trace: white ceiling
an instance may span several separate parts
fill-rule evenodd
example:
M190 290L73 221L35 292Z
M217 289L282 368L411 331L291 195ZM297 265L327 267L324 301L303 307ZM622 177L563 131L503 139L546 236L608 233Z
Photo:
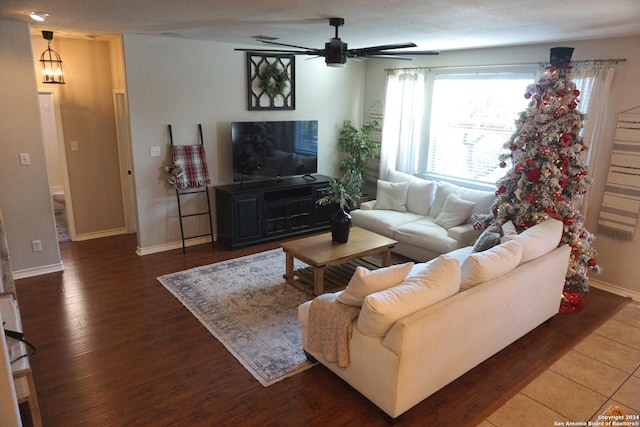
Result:
M334 33L328 22L329 17L343 17L346 23L340 30L340 37L352 48L400 42L415 42L420 50L445 50L552 42L636 35L640 35L640 0L400 0L91 0L0 0L0 14L12 19L28 22L34 28L52 30L61 35L98 35L106 33L162 34L193 39L209 40L244 45L256 44L251 37L257 35L278 37L280 42L320 49ZM45 23L35 23L25 13L33 10L50 14Z

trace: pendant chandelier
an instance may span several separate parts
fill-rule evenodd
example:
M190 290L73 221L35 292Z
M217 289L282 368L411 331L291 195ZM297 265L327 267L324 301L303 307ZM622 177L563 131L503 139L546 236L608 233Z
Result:
M53 31L42 31L43 38L47 40L48 46L46 50L40 55L40 62L42 66L43 78L42 84L65 84L62 68L62 61L60 55L51 49L50 45L53 38Z

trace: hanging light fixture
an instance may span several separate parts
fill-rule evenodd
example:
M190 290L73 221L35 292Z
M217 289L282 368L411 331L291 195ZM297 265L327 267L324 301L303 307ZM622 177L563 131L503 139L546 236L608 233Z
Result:
M43 79L43 84L65 84L62 68L62 61L60 55L50 48L51 41L53 38L53 31L42 31L43 38L47 40L48 44L48 48L40 55L40 61L42 65Z

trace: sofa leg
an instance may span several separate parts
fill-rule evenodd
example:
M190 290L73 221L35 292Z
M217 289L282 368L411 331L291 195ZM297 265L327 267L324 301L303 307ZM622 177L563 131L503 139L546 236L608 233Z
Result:
M303 350L306 358L309 362L313 363L317 363L317 360L309 353L305 350Z

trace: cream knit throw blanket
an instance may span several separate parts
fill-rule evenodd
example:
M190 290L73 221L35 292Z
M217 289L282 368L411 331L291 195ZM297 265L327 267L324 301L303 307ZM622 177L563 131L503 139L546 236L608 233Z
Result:
M349 339L351 335L353 320L359 315L360 307L349 306L336 300L339 293L330 293L318 296L312 301L309 312L308 335L308 349L313 352L321 353L326 361L336 363L343 368L349 366Z

